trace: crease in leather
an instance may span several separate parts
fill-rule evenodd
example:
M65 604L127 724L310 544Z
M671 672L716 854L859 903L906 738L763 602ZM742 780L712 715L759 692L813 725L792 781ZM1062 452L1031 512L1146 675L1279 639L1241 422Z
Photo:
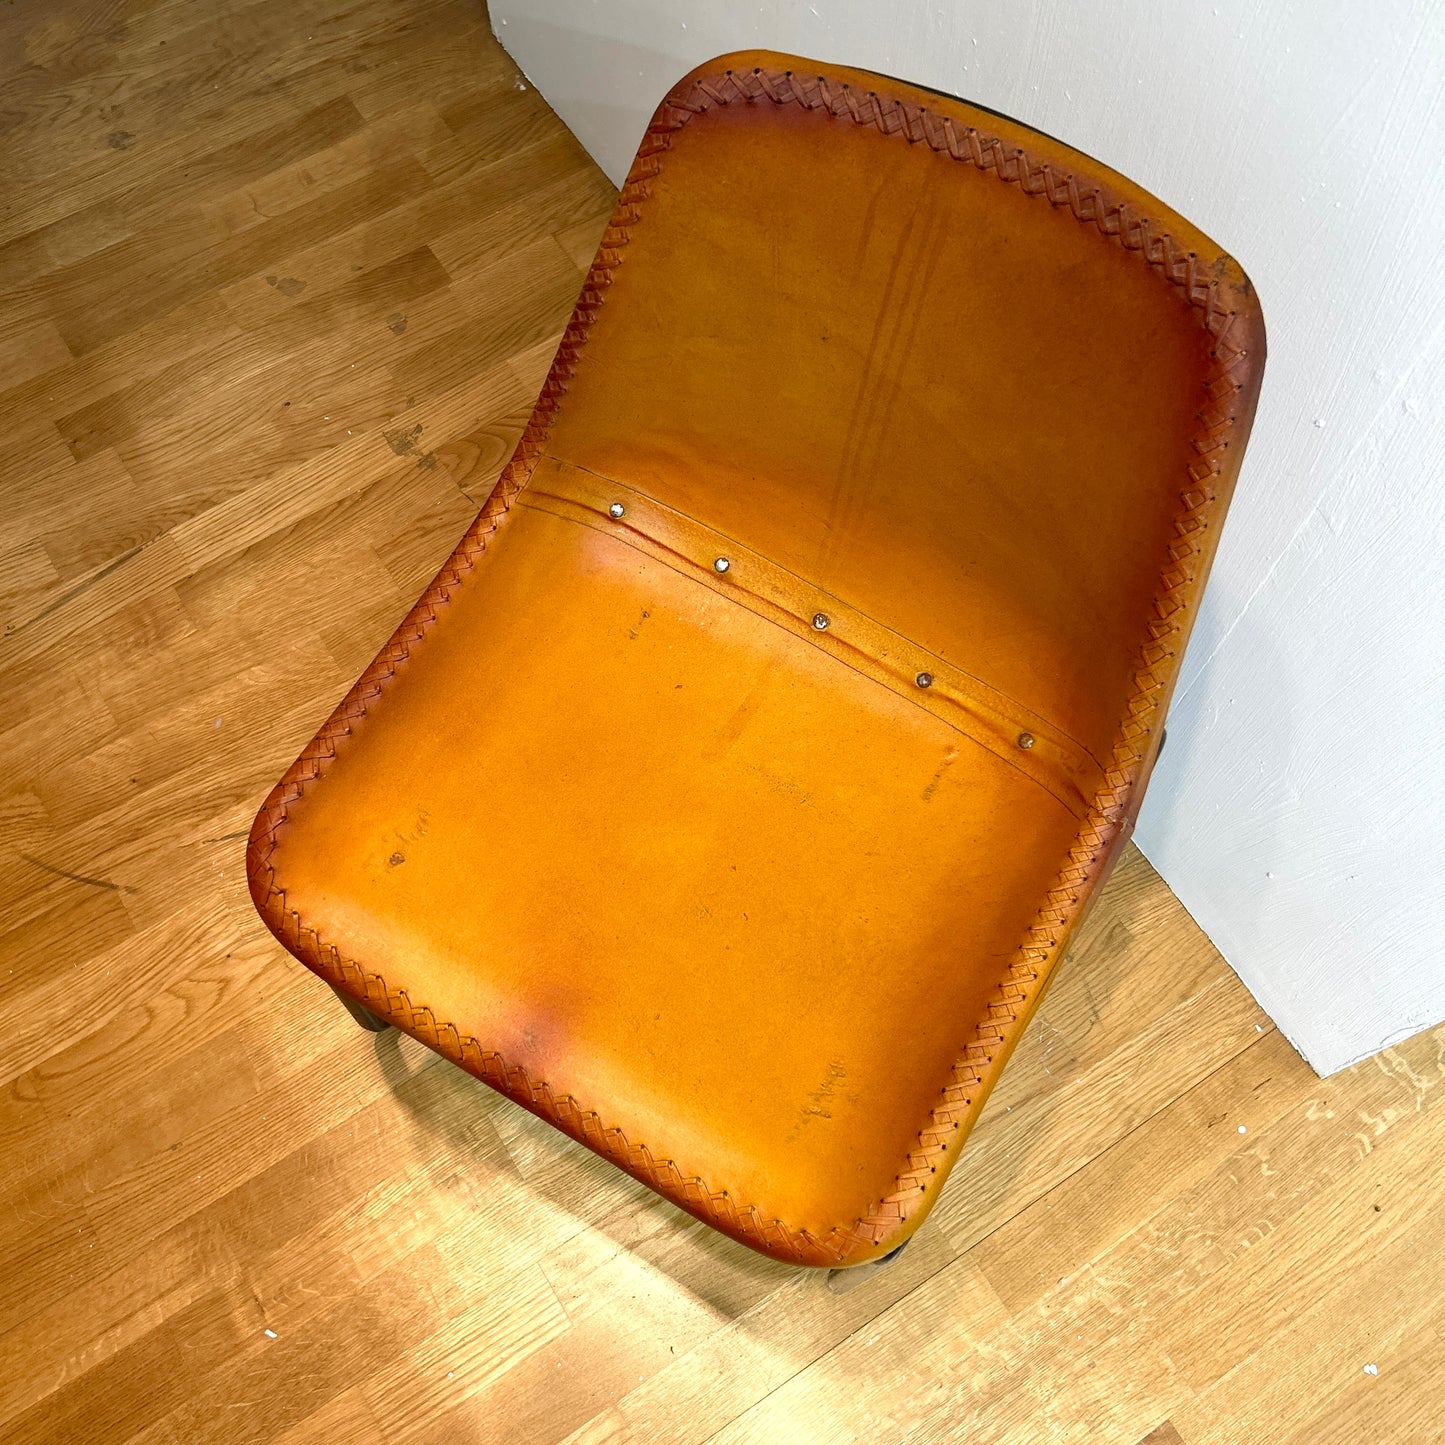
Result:
M1131 814L1135 781L1152 753L1151 732L1178 667L1170 666L1202 578L1182 565L1190 555L1208 556L1202 541L1235 419L1229 408L1245 387L1247 347L1232 340L1236 317L1223 281L1225 254L1212 245L1214 262L1203 264L1102 184L1083 190L1074 171L1059 176L1020 147L914 104L822 76L795 76L792 69L717 70L715 62L687 76L660 106L642 141L522 439L476 519L427 591L268 797L256 816L248 844L247 873L254 903L272 931L298 958L443 1054L716 1228L760 1250L815 1264L862 1263L885 1252L903 1229L930 1209L967 1131L1040 999L1060 950ZM755 1204L743 1204L626 1140L570 1098L555 1100L547 1086L499 1060L489 1070L467 1055L483 1046L411 1005L408 996L316 936L291 909L270 864L289 809L322 773L478 561L489 537L531 475L609 284L675 133L712 105L765 100L779 106L795 104L917 143L1042 199L1136 256L1195 309L1214 342L1206 395L1174 524L1176 537L1163 560L1154 611L1138 648L1139 664L1103 784L1057 878L1007 969L972 1040L964 1046L896 1177L897 1189L824 1236L792 1228ZM851 72L886 86L889 78Z
M515 504L547 510L631 546L773 623L930 714L1034 781L1079 819L1087 816L1092 789L1096 787L1103 767L1047 720L1021 706L986 684L740 542L616 479L607 478L609 495L567 495L557 477L540 486L535 475ZM622 498L629 510L622 520L613 520L606 510L610 499ZM726 549L730 568L720 576L711 563ZM655 511L650 529L637 515L638 504ZM790 605L789 591L808 591L812 599ZM822 611L829 619L826 629L816 629L810 619ZM892 657L879 640L894 638L897 650ZM935 679L926 689L915 678L926 671ZM1018 741L1025 733L1033 741L1026 748Z

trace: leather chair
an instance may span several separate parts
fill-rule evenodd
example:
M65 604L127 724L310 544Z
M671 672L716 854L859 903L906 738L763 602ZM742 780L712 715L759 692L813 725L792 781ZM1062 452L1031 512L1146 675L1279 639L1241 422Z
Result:
M1216 244L1131 182L1048 136L955 99L865 72L763 52L722 57L683 78L653 116L524 435L489 500L433 584L267 800L249 839L249 880L257 908L281 942L376 1027L395 1024L715 1228L768 1255L807 1266L852 1266L890 1256L924 1220L1089 903L1130 835L1250 426L1264 361L1263 321L1250 281Z

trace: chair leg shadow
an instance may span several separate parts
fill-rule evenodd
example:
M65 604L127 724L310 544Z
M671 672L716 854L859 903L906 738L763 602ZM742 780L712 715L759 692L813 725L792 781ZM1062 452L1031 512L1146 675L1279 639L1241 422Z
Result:
M860 1286L893 1263L907 1246L908 1240L882 1257L863 1265L828 1271L827 1288L832 1294L844 1294Z
M333 991L356 1023L363 1029L373 1033L381 1033L390 1028L390 1024L373 1013L348 995L333 987Z

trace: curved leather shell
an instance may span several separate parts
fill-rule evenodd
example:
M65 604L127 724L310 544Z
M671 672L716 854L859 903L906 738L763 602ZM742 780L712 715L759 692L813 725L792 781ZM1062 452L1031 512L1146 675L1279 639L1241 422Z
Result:
M1087 903L1131 828L1254 409L1264 356L1262 317L1248 279L1212 242L1130 182L1054 140L968 104L866 73L761 52L721 58L683 79L653 117L526 433L487 504L436 581L260 810L248 850L252 897L279 939L322 976L700 1217L753 1247L804 1264L857 1264L896 1248L925 1217Z

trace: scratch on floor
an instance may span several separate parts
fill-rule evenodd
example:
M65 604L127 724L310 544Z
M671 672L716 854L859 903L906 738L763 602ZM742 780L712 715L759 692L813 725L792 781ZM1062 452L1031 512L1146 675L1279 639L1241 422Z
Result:
M147 547L150 543L140 543L126 551L83 580L76 586L55 599L27 620L17 620L6 625L6 637L13 636L58 610L115 571Z
M1046 1074L1051 1074L1050 1062L1056 1043L1062 1036L1060 1031L1041 1013L1038 1020L1040 1037L1043 1045L1041 1060L1041 1064Z
M48 864L22 852L17 855L30 864L53 875L93 887L133 895L140 891L133 887L74 873Z

